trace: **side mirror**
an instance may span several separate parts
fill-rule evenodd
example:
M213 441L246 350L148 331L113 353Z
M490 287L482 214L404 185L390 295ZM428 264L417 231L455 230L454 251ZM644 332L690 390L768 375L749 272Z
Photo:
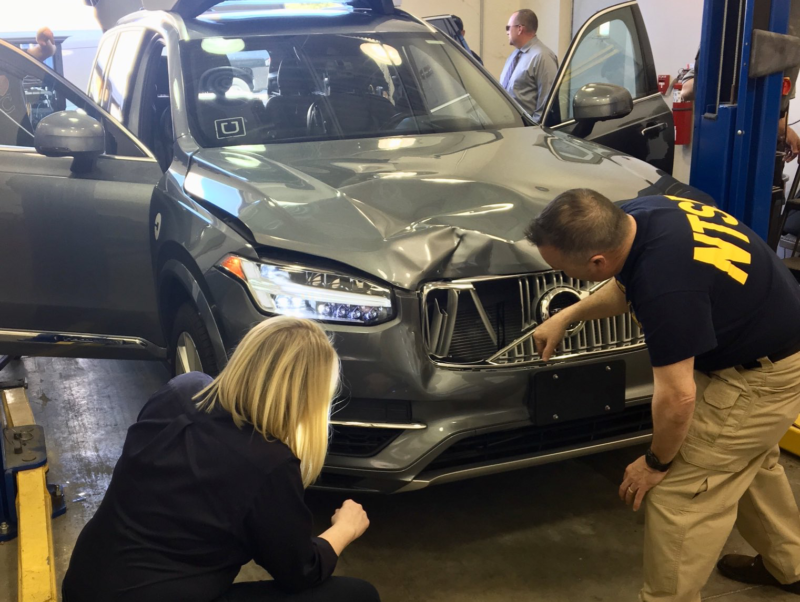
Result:
M631 113L633 109L633 100L629 91L624 87L612 84L600 83L584 85L576 94L573 100L573 112L575 119L579 121L586 120L601 121L623 117Z
M633 100L629 91L624 87L612 84L602 83L586 84L578 91L573 99L573 114L578 126L573 134L580 137L584 137L590 134L596 122L620 118L626 116L633 111Z
M72 172L81 173L91 170L95 160L99 156L105 151L105 132L102 124L82 111L71 110L54 113L41 120L36 129L34 137L34 145L37 153L50 157L63 157L70 156L74 157Z

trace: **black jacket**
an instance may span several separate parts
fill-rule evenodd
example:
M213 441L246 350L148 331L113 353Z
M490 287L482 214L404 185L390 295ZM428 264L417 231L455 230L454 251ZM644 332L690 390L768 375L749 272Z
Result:
M233 581L242 565L254 559L286 590L295 591L315 586L331 575L338 559L328 542L312 536L312 516L305 505L299 463L287 446L277 441L267 441L251 428L237 429L228 413L219 409L210 414L196 411L192 397L212 381L207 375L193 373L175 378L149 400L129 432L106 494L94 517L89 521L78 538L64 582L64 593L70 602L161 601L211 601L223 594Z

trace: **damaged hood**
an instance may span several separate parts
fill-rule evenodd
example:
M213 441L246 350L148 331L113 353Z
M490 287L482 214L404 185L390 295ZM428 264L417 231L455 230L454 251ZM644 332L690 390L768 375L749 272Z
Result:
M652 167L632 158L570 136L531 127L489 132L478 132L205 149L195 154L185 183L187 194L240 222L255 244L310 255L345 264L402 288L415 289L425 281L532 272L549 269L535 248L525 240L524 230L551 200L567 189L589 186L616 201L647 194L676 193L685 186Z

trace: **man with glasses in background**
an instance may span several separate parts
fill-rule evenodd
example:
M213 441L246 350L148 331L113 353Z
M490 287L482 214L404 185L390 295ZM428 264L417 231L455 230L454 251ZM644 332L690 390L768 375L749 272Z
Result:
M556 78L558 68L556 55L537 37L538 19L535 13L528 9L523 9L511 15L506 29L509 42L516 50L507 60L500 78L501 86L537 121L541 121L545 103Z

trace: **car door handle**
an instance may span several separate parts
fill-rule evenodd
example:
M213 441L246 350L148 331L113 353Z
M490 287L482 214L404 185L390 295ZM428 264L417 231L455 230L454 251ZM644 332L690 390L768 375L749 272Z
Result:
M661 122L656 124L648 126L642 129L641 133L644 137L649 138L655 138L668 127L666 123Z

